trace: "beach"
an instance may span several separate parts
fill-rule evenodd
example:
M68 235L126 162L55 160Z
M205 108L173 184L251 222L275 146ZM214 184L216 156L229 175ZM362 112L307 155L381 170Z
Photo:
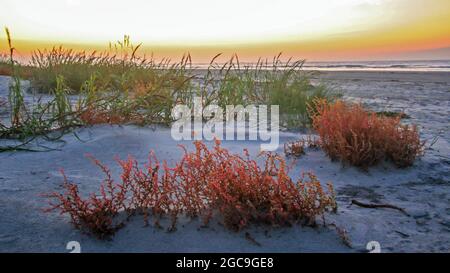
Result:
M410 167L401 170L386 162L370 169L366 172L331 160L321 150L307 149L306 154L295 161L290 174L294 179L306 171L313 171L322 182L331 182L337 191L338 212L327 214L324 219L328 225L315 228L298 226L278 228L262 226L253 227L237 233L225 229L216 218L207 228L201 227L200 221L182 218L176 231L170 232L151 226L145 227L141 218L134 218L110 240L102 241L80 232L72 227L67 216L42 212L48 206L41 194L61 190L62 176L59 171L64 168L67 177L78 185L81 191L86 194L97 191L103 177L100 171L85 155L90 154L111 168L114 177L119 178L119 167L113 158L117 156L124 159L130 154L136 157L139 162L145 162L151 149L160 159L172 164L181 157L182 151L176 144L185 144L190 151L194 148L189 141L177 142L171 138L170 128L161 126L101 125L77 129L75 134L68 134L63 137L64 142L48 143L43 141L39 143L58 149L44 152L0 152L0 252L68 252L65 245L70 241L79 241L83 252L367 252L366 245L371 241L378 241L382 252L450 252L450 72L339 71L321 71L313 76L313 84L323 83L342 94L344 100L360 102L373 111L402 111L408 116L402 122L418 124L422 140L427 140L425 154ZM235 153L241 153L245 147L254 158L259 153L260 141L224 141L223 146ZM350 204L352 200L381 204L390 204L403 208L408 215L397 210L385 208L365 208ZM276 152L283 154L283 143L301 138L303 133L283 130L280 134L280 146ZM0 76L0 98L7 100L9 77ZM346 231L351 247L344 244L341 236L330 224ZM8 112L0 112L0 117L7 118ZM34 101L29 93L26 101ZM247 239L249 233L254 241Z

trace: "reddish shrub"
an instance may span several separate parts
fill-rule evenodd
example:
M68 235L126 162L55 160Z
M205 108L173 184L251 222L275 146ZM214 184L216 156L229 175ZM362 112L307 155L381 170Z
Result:
M12 74L12 70L10 65L8 64L9 65L4 64L0 64L0 75L5 76L11 76Z
M420 141L418 130L415 125L402 125L399 118L377 116L375 113L367 111L359 104L344 103L341 100L329 105L325 100L316 100L312 111L313 126L320 136L321 144L322 148L332 160L338 160L364 169L385 159L390 159L393 163L399 167L404 167L412 165L416 157L421 155L424 143Z
M127 161L117 160L122 167L122 173L121 178L124 184L129 185L131 194L129 207L140 212L144 215L144 220L147 226L149 213L150 211L154 217L155 225L159 226L159 220L162 215L168 214L172 216L172 224L171 229L175 228L176 219L179 210L179 206L176 198L177 188L175 184L170 170L164 162L163 167L163 173L160 172L161 165L155 156L153 152L151 152L146 165L141 169L134 158L130 156Z
M220 142L216 141L215 147L210 151L203 142L195 142L196 152L192 153L185 152L183 159L174 169L181 194L181 205L189 215L202 215L206 224L214 212L218 212L223 219L225 226L236 231L252 223L263 223L275 225L288 225L301 220L306 223L313 224L317 215L322 215L328 209L335 208L334 195L331 185L329 185L329 194L325 193L317 179L312 173L308 173L309 181L304 179L294 182L288 175L288 171L284 160L278 156L271 154L267 154L263 170L255 161L250 159L248 152L244 149L245 157L233 154L220 146Z
M387 127L385 129L385 133L387 141L386 146L386 154L387 158L391 160L396 165L401 168L411 166L417 157L423 155L423 148L426 141L420 141L418 129L416 125L411 125L411 126L399 124L397 126Z
M264 223L272 225L290 225L299 221L308 224L314 224L317 215L322 215L328 208L332 209L335 205L333 194L329 195L324 193L321 185L312 173L308 173L309 181L302 179L295 182L288 176L284 160L276 156L267 153L265 168L261 170L255 161L247 159L230 160L218 166L218 175L210 182L211 192L211 206L221 212L225 226L237 231L251 223Z
M303 140L297 140L299 141L294 141L285 143L284 146L284 152L286 156L290 156L299 157L305 154L305 144Z
M298 140L285 143L284 146L284 152L286 156L290 156L299 157L305 154L305 148L309 148L316 149L320 147L320 140L317 138L311 137L309 134L308 136Z
M171 176L178 188L178 200L181 206L188 216L194 217L197 216L203 216L206 225L212 213L210 206L210 181L216 169L217 162L216 162L218 154L214 153L214 151L210 151L203 143L197 141L194 142L195 148L195 152L189 153L184 146L180 146L184 151L184 155L180 161L173 169Z
M121 124L127 121L122 115L113 113L113 112L105 110L97 110L93 108L89 108L87 109L82 111L79 116L81 120L82 121L86 124L90 125L103 124Z
M56 200L56 203L50 202L50 207L47 211L58 209L62 214L69 214L72 222L76 228L89 231L100 238L107 237L114 234L116 230L122 226L124 222L115 222L114 219L118 214L120 210L129 210L126 203L127 185L125 184L119 185L114 183L111 177L110 171L104 166L94 159L94 162L102 169L106 176L100 188L100 195L91 194L88 198L84 199L81 197L77 185L69 182L63 171L64 182L63 186L65 193L52 193L45 195L47 198Z
M196 141L194 152L185 151L184 156L173 168L169 168L165 162L161 165L152 152L145 167L139 168L136 160L130 157L125 161L117 160L122 168L121 183L115 184L112 180L108 169L95 160L107 177L101 187L102 198L98 198L93 195L85 201L79 195L76 185L70 183L65 179L65 194L54 193L47 196L58 201L50 209L58 209L63 213L68 213L76 227L86 227L96 234L111 235L118 225L113 225L113 219L120 210L127 211L129 216L138 211L143 214L146 222L151 211L157 226L162 215L170 215L172 220L170 229L174 229L178 215L182 213L191 217L201 216L206 224L216 212L222 218L226 227L237 231L253 223L264 223L274 225L290 225L297 222L308 224L314 224L317 216L322 216L325 212L336 208L333 189L329 183L327 193L313 174L309 173L295 183L288 175L288 169L283 159L276 155L267 154L263 169L255 161L250 159L247 150L244 157L233 154L221 147L218 141L213 149L208 149L204 143Z

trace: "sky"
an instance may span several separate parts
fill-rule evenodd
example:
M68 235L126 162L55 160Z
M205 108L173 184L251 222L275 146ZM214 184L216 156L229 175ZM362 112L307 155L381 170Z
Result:
M142 43L141 53L176 58L189 51L196 62L207 61L219 52L228 55L237 53L243 61L254 61L259 57L271 57L283 51L283 56L319 61L367 60L450 59L450 0L222 0L75 0L0 0L0 26L9 28L13 36L13 42L19 54L26 55L33 49L62 45L77 49L98 50L107 49L109 43L120 39L126 33L135 44ZM0 51L6 51L6 41L3 34L0 43Z

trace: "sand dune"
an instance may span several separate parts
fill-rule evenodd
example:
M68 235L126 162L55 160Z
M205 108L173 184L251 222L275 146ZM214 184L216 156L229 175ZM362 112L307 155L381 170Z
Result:
M141 219L135 218L110 241L99 241L72 228L66 216L60 216L56 213L43 213L46 202L39 194L60 189L62 179L58 169L64 168L68 177L77 182L82 192L86 193L97 190L101 180L101 172L84 156L88 152L112 168L113 174L118 175L114 155L124 158L131 153L141 162L145 161L150 150L154 150L159 159L172 163L180 157L182 153L170 136L170 129L161 127L111 126L97 126L76 130L81 141L71 134L64 136L65 143L53 143L59 150L38 153L22 152L0 153L0 252L68 252L65 248L67 241L80 241L83 252L300 252L351 252L366 251L366 243L374 240L380 243L382 252L450 252L450 135L448 118L450 114L450 73L327 72L319 75L316 81L322 80L341 89L345 99L361 101L371 108L377 110L405 111L411 118L404 121L420 124L421 138L430 140L438 136L436 143L426 151L425 156L408 169L398 169L387 163L370 169L367 173L351 167L343 168L339 163L331 162L322 151L308 150L306 155L296 161L291 176L297 177L304 171L313 170L323 182L332 181L337 191L339 209L337 215L331 214L326 216L326 221L347 230L353 248L347 248L333 229L324 227L315 229L298 226L280 229L257 227L247 230L260 245L256 245L245 238L244 232L234 233L226 230L214 220L210 228L200 228L200 222L182 219L177 231L170 233L151 227L144 227ZM388 203L404 208L411 216L389 209L369 209L349 205L352 199L368 202ZM245 147L255 157L259 150L259 141L224 141L223 146L239 154ZM298 138L302 135L297 132L281 132L280 143ZM0 96L4 98L7 94L7 77L0 77ZM188 148L192 148L191 143L184 141Z

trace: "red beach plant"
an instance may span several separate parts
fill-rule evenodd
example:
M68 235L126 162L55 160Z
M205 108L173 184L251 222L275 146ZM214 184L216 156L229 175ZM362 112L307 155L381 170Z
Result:
M316 100L310 111L312 114L313 126L319 135L321 140L321 147L332 160L339 160L344 163L360 167L365 169L385 159L390 160L398 167L406 167L412 165L416 158L422 154L424 142L421 143L417 126L400 124L400 117L385 117L376 115L376 113L365 110L360 104L348 103L341 101L337 101L331 104L324 100Z
M313 173L307 173L295 183L288 175L288 169L283 158L273 154L266 154L263 167L259 166L255 160L251 159L246 150L244 156L232 154L226 149L221 147L219 140L211 150L202 142L196 141L194 152L189 152L183 147L185 152L180 161L171 168L164 162L159 162L153 153L150 154L148 162L144 167L139 167L137 161L131 156L125 161L117 160L122 169L121 182L116 184L112 179L109 170L95 159L95 164L99 166L106 176L100 188L100 198L93 195L86 199L81 197L76 184L71 183L65 178L64 187L66 192L49 194L46 196L52 200L50 209L69 214L76 228L85 228L100 237L112 235L117 228L123 226L123 222L115 222L120 211L126 212L128 217L136 213L143 213L146 224L149 216L153 216L155 224L159 226L159 219L166 214L171 217L171 231L175 228L178 216L182 214L192 217L200 216L206 225L215 214L220 217L227 228L237 231L253 223L261 223L279 226L291 225L297 223L313 225L318 216L323 216L325 212L336 209L333 187L329 183L326 191Z

